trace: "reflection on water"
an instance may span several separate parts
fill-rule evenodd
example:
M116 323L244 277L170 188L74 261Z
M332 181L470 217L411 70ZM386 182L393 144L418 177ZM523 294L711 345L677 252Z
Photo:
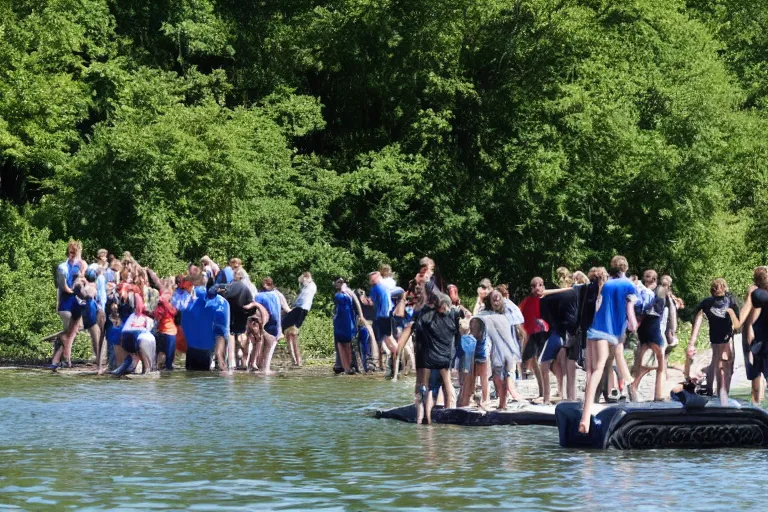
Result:
M404 404L411 398L412 382L348 377L263 379L249 374L227 378L178 372L158 379L113 380L90 377L4 371L0 375L0 506L35 508L46 505L100 509L120 507L139 510L188 508L193 510L273 508L288 509L327 508L357 510L413 508L444 509L495 508L522 510L604 508L642 510L675 509L756 508L763 505L764 475L768 467L768 452L754 450L605 452L559 449L556 429L544 427L505 427L469 428L454 426L422 427L369 417L371 409Z

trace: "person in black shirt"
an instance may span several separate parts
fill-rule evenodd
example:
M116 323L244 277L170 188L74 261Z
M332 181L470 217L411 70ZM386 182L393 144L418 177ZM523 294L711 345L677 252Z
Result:
M658 286L658 275L655 270L649 269L644 272L642 281L644 286L654 294L654 300L641 313L641 322L637 331L639 343L636 353L633 371L634 380L632 384L636 392L641 380L653 368L643 367L642 363L645 352L649 349L653 352L657 362L654 399L658 401L663 400L663 385L666 374L666 363L664 349L665 340L661 323L666 303L666 288Z
M730 388L730 382L733 370L734 355L732 343L733 333L740 325L738 304L728 291L728 285L724 279L718 278L713 281L711 287L711 296L701 301L694 311L695 318L687 353L690 358L695 354L695 345L704 315L708 319L710 331L710 341L713 350L712 363L707 374L707 392L712 393L713 378L716 374L718 382L717 391L719 395L723 392L728 393Z
M749 308L746 318L745 328L746 346L749 352L745 353L745 364L747 371L747 376L752 382L752 404L759 404L763 397L762 376L768 377L768 267L762 266L755 269L753 275L754 286L750 288L747 304L745 304L745 310ZM745 314L740 317L745 319Z

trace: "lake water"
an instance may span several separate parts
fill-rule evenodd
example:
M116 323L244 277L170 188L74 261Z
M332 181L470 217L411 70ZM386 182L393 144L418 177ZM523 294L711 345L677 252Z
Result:
M261 377L240 374L230 378L187 374L181 371L155 379L122 380L36 372L2 371L0 375L0 507L103 509L178 509L207 510L284 509L388 510L418 508L436 510L486 508L525 510L615 509L648 510L758 509L765 506L768 451L751 450L598 452L560 449L554 427L506 427L472 428L440 425L429 427L371 418L372 409L405 404L411 398L412 380L391 383L379 377Z

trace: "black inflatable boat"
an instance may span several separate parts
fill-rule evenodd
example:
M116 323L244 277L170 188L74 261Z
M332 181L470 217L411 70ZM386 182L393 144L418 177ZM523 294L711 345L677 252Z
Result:
M432 411L432 423L471 426L518 425L532 425L555 426L555 406L525 405L518 408L502 411L492 410L486 411L470 408L445 409L441 406L435 406ZM378 410L374 413L376 418L397 420L412 423L416 423L416 410L414 404L385 410Z
M768 411L730 399L728 406L721 406L718 400L696 399L683 403L675 401L667 402L630 403L607 406L594 406L597 412L593 414L589 433L585 435L578 432L583 406L578 402L565 402L557 405L555 413L561 446L570 448L619 449L700 448L733 447L768 447Z

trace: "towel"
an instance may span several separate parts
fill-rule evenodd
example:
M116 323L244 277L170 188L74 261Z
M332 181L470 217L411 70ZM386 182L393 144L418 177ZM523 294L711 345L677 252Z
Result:
M492 364L494 367L507 366L504 362L508 362L512 359L515 363L521 360L520 346L512 336L512 328L508 320L505 315L484 311L478 317L485 323L486 334L491 341L493 347Z

